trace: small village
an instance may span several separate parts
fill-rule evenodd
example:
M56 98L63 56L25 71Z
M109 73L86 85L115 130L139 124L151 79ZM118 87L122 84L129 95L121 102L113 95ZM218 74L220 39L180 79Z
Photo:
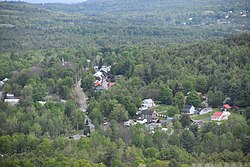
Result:
M179 120L182 115L187 115L191 121L190 124L196 125L200 128L206 124L206 123L213 122L217 123L219 125L230 117L231 113L239 109L236 105L234 108L227 104L227 98L223 101L223 105L219 108L214 109L210 107L200 108L196 108L192 105L184 105L180 115L178 114L171 116L168 115L168 106L160 104L156 104L153 99L144 99L141 104L141 106L136 113L135 117L128 120L123 123L123 126L127 127L134 126L137 124L143 124L147 128L150 133L154 133L156 130L160 130L164 131L170 135L173 133L174 120L178 119ZM93 88L96 92L103 91L107 90L113 86L115 86L115 79L110 80L108 77L112 66L103 66L98 70L98 66L94 66L95 72L92 76L96 79L93 84ZM86 127L83 132L69 137L69 139L74 139L78 140L82 137L86 137L90 135L95 129L95 125L91 123L91 119L86 115L85 123ZM17 105L20 99L11 93L7 93L4 97L2 92L0 92L0 99L3 100L11 105ZM105 130L109 129L110 122L105 117L103 125ZM6 78L0 81L0 89L10 79ZM207 97L201 95L203 94L197 92L204 100L205 103L207 103ZM86 112L87 103L87 98L84 103L86 106L82 106ZM37 101L43 106L46 104L46 101ZM60 102L66 104L65 100L61 99ZM62 65L64 65L68 62L62 61ZM83 91L80 87L79 90ZM115 77L119 79L119 76ZM157 108L161 108L160 110Z
M153 99L144 99L141 104L141 106L136 113L136 117L128 120L122 124L126 127L134 126L137 124L142 124L148 129L150 133L154 133L157 130L161 130L167 132L170 136L173 132L173 124L175 119L179 119L183 115L187 115L190 119L192 124L197 125L199 129L206 124L210 122L214 122L220 125L223 121L228 120L232 112L237 111L239 108L236 106L232 107L227 103L228 97L222 103L224 104L218 108L214 109L208 106L204 108L196 108L192 105L184 105L183 110L182 108L181 114L177 114L173 116L168 116L168 106L157 104L155 102ZM96 73L92 75L96 78L93 86L96 92L108 90L110 88L115 85L115 80L108 82L108 78L110 70L111 70L111 66L102 66L98 71L98 66L94 66ZM108 130L110 124L108 120L104 117L104 124L103 122L104 129ZM197 92L204 100L203 102L207 103L208 99L204 95L203 97L201 93ZM162 108L164 106L163 109L157 111L157 108Z
M250 23L250 0L91 0L0 0L0 145L0 167L237 167L250 167Z
M227 104L225 104L221 107L220 111L215 111L214 112L212 108L204 108L197 111L193 105L185 105L181 114L178 114L172 117L165 115L167 112L166 110L164 114L162 112L157 112L153 109L158 106L160 105L156 105L152 99L144 99L142 103L142 107L138 109L137 115L138 115L137 119L131 119L125 122L124 121L124 126L128 126L127 127L135 125L139 123L141 124L145 124L145 128L146 126L152 134L153 133L157 130L162 129L160 130L168 132L167 131L171 134L171 129L173 125L174 120L182 115L187 115L191 118L191 124L196 124L199 128L203 126L205 124L211 122L216 122L219 126L222 121L226 121L234 110L232 110L232 107ZM203 118L199 120L199 116L203 116Z

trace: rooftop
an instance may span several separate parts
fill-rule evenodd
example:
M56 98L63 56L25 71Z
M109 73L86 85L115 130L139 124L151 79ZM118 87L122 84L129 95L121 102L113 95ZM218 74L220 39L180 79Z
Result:
M227 109L231 109L231 106L227 104L224 104L223 107L225 107Z
M141 113L143 115L152 115L154 111L152 110L142 110Z
M222 116L223 112L216 112L211 116L215 116L218 117Z

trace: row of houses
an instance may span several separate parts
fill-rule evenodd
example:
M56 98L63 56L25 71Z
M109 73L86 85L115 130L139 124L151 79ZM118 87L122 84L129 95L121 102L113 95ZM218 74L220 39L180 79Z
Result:
M93 75L96 79L96 81L94 83L94 87L95 91L100 91L105 90L113 86L114 84L115 86L115 82L107 82L106 79L108 76L109 71L110 73L111 67L112 66L102 66L99 71L98 68L98 66L94 66L94 67L97 72L94 74Z
M170 134L171 134L171 130L172 122L174 118L173 117L169 117L158 113L152 108L156 106L156 105L152 99L144 99L141 104L141 106L138 110L137 115L138 115L138 119L134 120L131 119L125 122L124 121L124 126L128 126L126 127L132 126L138 124L145 124L145 127L149 129L150 133L154 133L156 129L159 129L165 131ZM222 111L214 112L213 115L207 120L216 121L220 121L227 120L230 115L230 112L227 112L232 108L229 104L224 104L222 107ZM213 109L210 107L197 110L195 108L193 105L186 105L183 109L182 113L185 114L193 115L197 114L201 115L213 112ZM198 125L198 127L204 126L205 122L201 120L193 120L193 123ZM160 117L166 117L166 119L160 119Z
M214 110L210 107L205 108L198 110L197 111L193 105L185 105L184 109L183 110L184 113L192 115L194 114L198 114L201 115L206 114L213 111ZM232 107L230 106L231 105L225 104L221 107L221 111L228 111L232 109Z

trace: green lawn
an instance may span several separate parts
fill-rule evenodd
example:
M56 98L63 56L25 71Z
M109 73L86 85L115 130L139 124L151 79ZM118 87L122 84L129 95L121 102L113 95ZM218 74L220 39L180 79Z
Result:
M191 119L198 120L209 120L212 114L212 113L213 112L201 115L195 115L191 117Z
M159 105L157 106L152 108L152 110L156 111L158 113L162 114L167 115L167 111L170 105Z
M191 116L191 119L198 120L210 120L211 117L214 112L219 111L221 110L218 108L213 108L213 111L209 113L201 115L195 115Z

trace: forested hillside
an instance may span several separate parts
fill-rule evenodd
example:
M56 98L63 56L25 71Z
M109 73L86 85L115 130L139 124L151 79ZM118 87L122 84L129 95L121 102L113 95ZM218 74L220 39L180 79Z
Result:
M38 166L131 167L143 167L234 166L250 166L250 59L249 2L233 0L228 1L178 0L150 0L91 0L79 4L31 4L19 2L0 2L0 9L0 166ZM143 119L142 103L145 99L153 100L156 105L149 108L155 114L157 119ZM212 119L215 113L224 113L226 118ZM186 106L192 106L196 110L191 114L184 111ZM200 114L204 109L212 110L204 115Z
M37 51L21 53L1 54L1 59L5 60L1 66L1 78L7 77L11 78L2 88L4 93L11 92L21 99L18 105L14 106L1 102L1 124L0 151L4 156L0 162L4 166L10 166L24 164L24 166L42 166L53 165L66 166L93 165L92 163L102 163L108 166L137 166L142 163L151 166L177 166L181 164L204 163L213 162L218 165L223 162L247 163L249 159L249 123L245 119L249 119L249 108L245 110L249 105L250 84L249 77L249 35L245 34L220 41L214 41L160 49L154 49L147 47L123 47L111 49L64 49L45 51ZM224 97L231 97L230 105L237 105L242 109L234 114L230 119L219 126L213 123L209 123L198 129L196 125L183 124L177 119L171 128L175 131L170 135L160 130L151 135L144 126L124 127L120 124L129 117L133 118L143 98L152 98L159 101L163 104L174 105L180 101L188 91L198 91L209 95L212 100L211 105L220 106ZM83 73L79 67L88 67L87 58L94 62L97 54L103 56L103 64L112 64L112 75L123 75L112 88L103 92L94 92L92 87L85 89L90 98L88 111L89 115L96 126L96 132L89 138L83 138L78 141L65 139L70 135L84 130L84 114L77 109L77 101L71 100L76 94L71 90L78 73ZM93 81L91 70L83 75L82 81L83 85L91 85ZM111 120L110 129L106 130L103 137L103 116ZM62 66L61 58L65 56L65 61L70 62L67 66ZM37 101L46 99L50 101L43 106ZM60 103L60 99L68 100L66 104ZM223 94L222 99L215 97L219 94ZM175 110L176 114L181 111L181 107ZM47 93L54 98L46 97ZM164 101L164 96L169 100ZM191 130L186 130L187 125Z
M25 50L70 47L75 47L79 46L84 47L116 47L122 45L134 45L155 47L158 46L164 47L173 43L182 43L191 42L221 37L225 37L231 34L238 34L249 31L249 16L247 13L250 5L248 0L240 1L234 0L230 1L203 1L195 0L189 1L183 0L167 1L163 0L151 1L142 0L132 1L128 0L122 1L117 1L89 1L79 4L66 5L64 4L48 4L34 5L23 3L0 3L1 12L0 17L1 39L0 50L4 51L13 50Z

